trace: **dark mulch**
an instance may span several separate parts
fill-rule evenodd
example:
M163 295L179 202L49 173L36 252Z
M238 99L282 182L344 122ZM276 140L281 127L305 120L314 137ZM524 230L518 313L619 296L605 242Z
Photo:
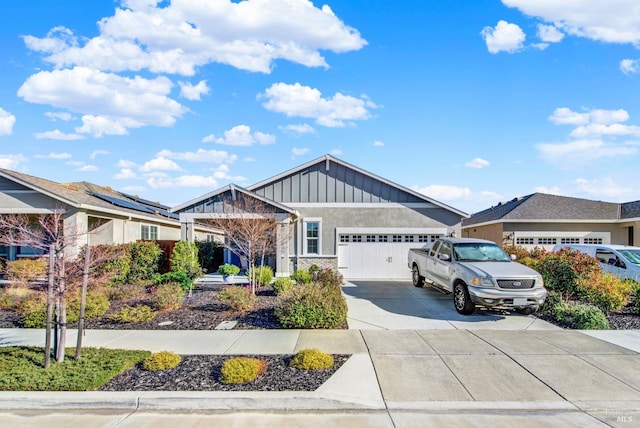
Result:
M222 363L234 356L226 355L184 355L179 365L174 369L157 372L151 372L143 370L139 365L124 372L114 378L101 387L100 391L314 391L320 386L347 361L350 355L334 355L334 365L331 369L311 371L301 370L288 367L292 355L274 355L252 356L267 361L268 367L267 372L253 382L239 385L226 385L219 382Z
M625 330L640 329L640 314L638 314L632 306L628 306L619 311L613 311L606 313L606 317L609 323L611 330ZM556 320L550 312L539 312L534 315L538 318L563 328L570 329L576 329L575 325L568 323L563 323Z

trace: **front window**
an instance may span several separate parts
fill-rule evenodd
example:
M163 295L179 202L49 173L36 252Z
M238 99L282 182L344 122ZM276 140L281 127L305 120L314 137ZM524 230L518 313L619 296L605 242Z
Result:
M158 227L153 225L147 225L143 224L142 226L141 224L141 239L144 240L157 240L158 238Z
M620 250L619 252L632 263L635 264L640 264L640 250Z
M319 254L320 244L320 235L319 231L320 227L320 223L315 221L305 222L306 235L305 233L306 243L306 254Z
M472 262L477 261L501 261L508 262L512 260L500 247L494 244L476 243L462 243L454 245L454 252L455 256L458 261Z

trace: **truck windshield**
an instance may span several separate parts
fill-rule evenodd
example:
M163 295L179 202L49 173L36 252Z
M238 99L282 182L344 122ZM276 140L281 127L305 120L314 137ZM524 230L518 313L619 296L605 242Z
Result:
M498 246L496 244L474 243L460 243L454 245L454 253L456 260L464 262L481 261L489 261L510 262L511 258Z
M640 250L619 250L620 253L628 260L632 263L635 264L640 264Z

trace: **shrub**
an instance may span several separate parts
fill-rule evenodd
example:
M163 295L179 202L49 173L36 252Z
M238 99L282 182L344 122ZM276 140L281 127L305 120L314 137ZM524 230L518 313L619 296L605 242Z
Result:
M221 383L226 384L241 384L253 381L266 372L268 365L266 361L260 359L247 357L237 357L225 361L221 368Z
M111 320L118 323L138 323L151 321L155 318L156 314L149 306L143 305L137 305L134 307L125 307L110 316Z
M259 286L265 286L270 284L274 276L273 269L269 266L263 265L265 266L256 266L255 269L256 279ZM253 278L253 273L250 268L248 273L249 279Z
M185 292L179 284L173 283L168 283L151 287L151 294L150 298L152 307L158 310L171 310L178 309L181 305Z
M9 287L0 288L0 309L15 309L19 307L22 302L35 292L27 287L21 287L11 286Z
M92 319L104 315L109 308L110 304L108 297L102 292L95 290L88 290L86 295L85 308L85 319ZM80 315L81 293L79 289L74 291L67 296L67 323L73 323L78 322Z
M570 305L566 303L560 303L554 309L555 313L554 316L557 321L569 324L579 329L591 329L596 330L609 329L610 327L607 319L604 313L598 308L594 306L581 304Z
M44 294L38 293L30 296L21 303L18 309L21 314L21 323L23 327L30 328L44 328L46 325L46 300Z
M163 254L162 250L156 242L152 241L142 241L128 244L131 257L130 268L127 277L127 282L132 283L142 283L152 280L154 274L158 272L160 260Z
M108 254L107 259L101 263L99 263L93 268L94 274L100 277L109 277L112 284L127 284L131 265L131 252L128 244L120 244L118 245L101 245L97 246L96 250ZM82 251L80 257L83 258Z
M578 275L571 265L569 261L563 258L558 254L552 254L537 262L536 269L543 277L545 286L548 290L555 291L562 294L567 299L578 296Z
M330 368L333 366L334 362L333 356L315 349L307 349L297 352L291 360L288 366L295 368L305 370L321 370Z
M216 270L214 265L216 256L216 250L217 244L213 241L196 241L195 243L198 249L198 262L205 272L212 272Z
M281 325L285 328L305 328L309 329L322 328L338 328L346 324L347 312L347 307L345 299L339 287L325 287L318 283L313 283L294 288L291 292L276 308L275 313Z
M218 297L222 301L226 303L235 311L245 311L251 309L255 302L255 295L253 295L248 287L242 286L229 286L221 290Z
M139 300L147 297L147 290L145 286L138 284L115 284L107 288L106 292L108 297L110 301L133 300Z
M218 267L217 273L218 273L224 276L235 275L236 275L240 272L240 268L238 266L231 264L226 263Z
M175 283L179 285L184 291L189 291L192 287L192 281L186 273L178 271L174 271L161 274L156 274L153 279L153 285L161 285L171 283Z
M299 283L306 284L310 284L313 280L313 276L310 272L306 270L299 269L295 271L294 271L290 278Z
M343 277L340 273L329 268L325 268L320 270L316 274L316 278L317 282L318 282L324 286L331 287L337 287L341 286L344 282Z
M632 303L636 313L640 315L640 283L637 282L632 280L629 280L632 290L631 299L630 297L631 303Z
M515 255L517 260L519 261L526 258L531 258L531 255L529 250L524 247L520 246L516 246L514 245L512 246L504 246L503 249L507 254L511 255Z
M159 371L172 369L178 366L181 361L181 357L173 352L165 351L154 353L147 357L142 361L142 369L149 371Z
M283 277L279 277L274 281L273 288L274 292L278 295L285 295L289 293L295 286L295 282L289 278Z
M548 290L548 293L544 303L540 309L541 312L553 312L556 305L563 303L562 295L558 291Z
M579 284L580 295L589 303L592 303L604 311L614 311L619 310L626 306L629 300L631 293L631 283L628 281L624 281L609 273L605 272L603 273L593 273L580 279Z
M8 280L18 284L25 285L47 275L48 264L46 259L42 258L37 258L35 259L20 259L6 262L5 273Z
M173 249L171 257L171 271L174 273L179 273L185 275L189 280L189 287L186 289L190 289L195 279L203 275L203 271L198 260L198 246L194 243L190 243L187 241L178 241Z

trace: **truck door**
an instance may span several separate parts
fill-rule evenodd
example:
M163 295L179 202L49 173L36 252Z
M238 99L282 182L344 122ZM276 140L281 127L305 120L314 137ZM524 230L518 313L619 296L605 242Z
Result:
M434 278L440 285L446 287L448 290L450 287L449 280L450 276L451 260L451 245L447 242L442 242L435 256L429 259L431 264L430 269L433 274Z
M612 251L608 249L602 249L598 248L596 251L596 257L599 261L603 271L608 272L620 278L628 278L627 268L625 263L617 254Z

